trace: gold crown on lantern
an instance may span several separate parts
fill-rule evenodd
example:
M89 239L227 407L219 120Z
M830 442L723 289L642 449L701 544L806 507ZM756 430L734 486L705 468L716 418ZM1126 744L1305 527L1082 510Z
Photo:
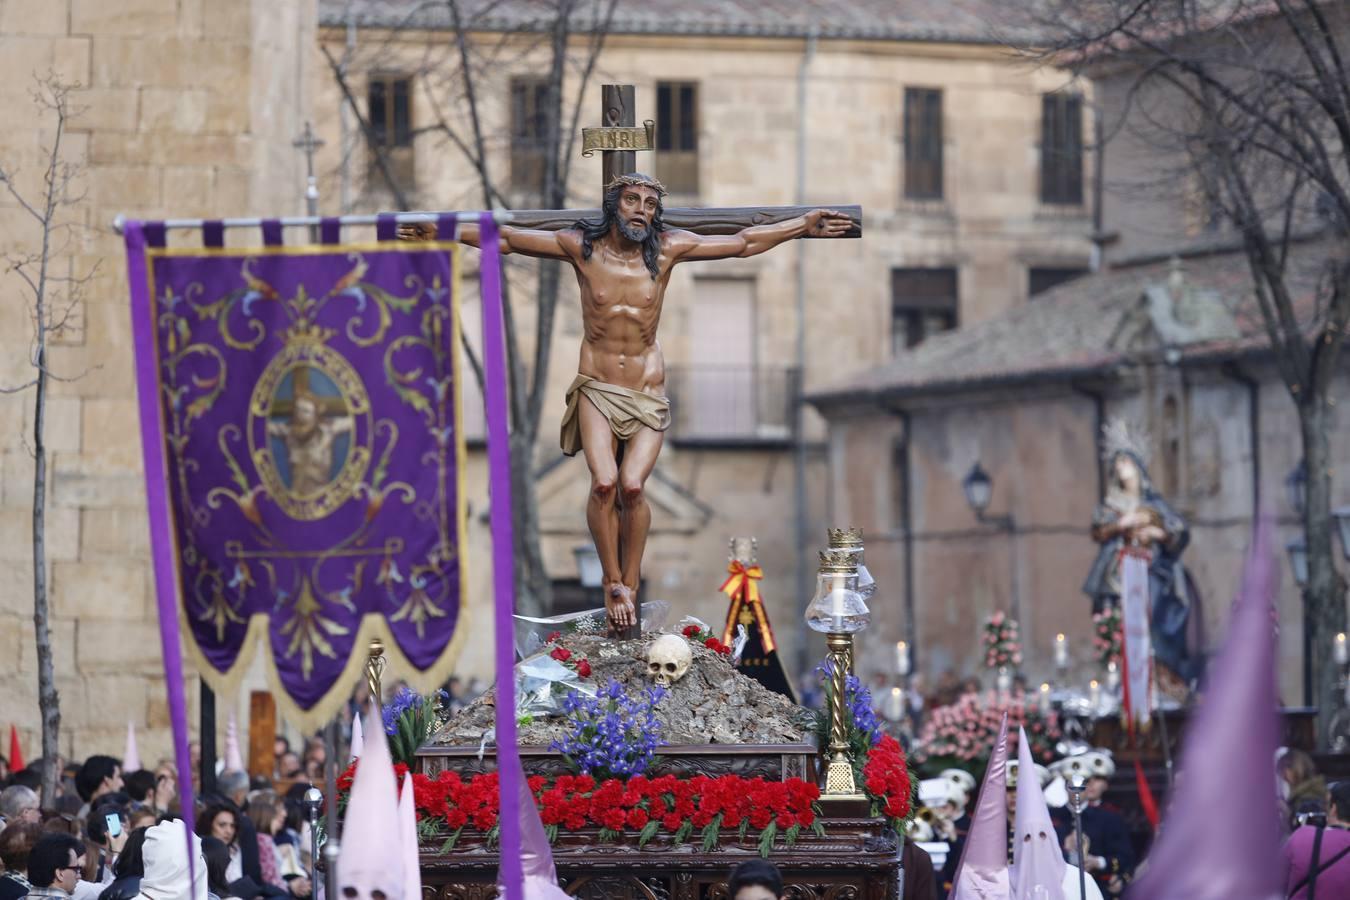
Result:
M857 562L852 550L844 549L819 550L819 573L852 574L857 572Z
M828 546L833 549L855 549L863 547L863 534L861 528L852 527L845 529L831 528L827 530L828 538Z

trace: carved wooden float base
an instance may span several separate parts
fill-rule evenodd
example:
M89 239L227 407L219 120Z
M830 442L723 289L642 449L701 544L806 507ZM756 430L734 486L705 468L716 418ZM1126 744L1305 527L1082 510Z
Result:
M752 837L737 842L735 832L728 832L721 847L705 852L697 841L673 846L659 836L640 849L634 837L615 843L600 843L598 832L562 833L552 851L560 882L570 895L586 900L728 900L726 882L731 869L742 861L759 858L758 844ZM788 900L899 900L902 882L899 841L883 820L870 818L858 804L844 804L823 800L825 838L805 833L791 849L779 841L768 859L782 870ZM498 855L481 843L462 843L446 854L436 853L433 839L422 850L423 900L495 900Z

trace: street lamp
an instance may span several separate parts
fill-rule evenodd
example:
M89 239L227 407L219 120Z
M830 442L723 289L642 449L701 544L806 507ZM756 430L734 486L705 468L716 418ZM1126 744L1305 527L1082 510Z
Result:
M1014 619L1020 618L1020 601L1018 587L1019 560L1016 545L1017 532L1014 518L1011 513L1004 515L987 515L986 512L992 497L992 480L977 460L961 484L968 503L980 523L994 526L1000 530L1008 532L1011 548L1009 555L1010 571L1010 611Z
M859 797L849 753L846 720L846 681L852 657L853 635L865 629L870 621L870 611L857 589L858 575L855 555L847 550L820 551L816 590L805 616L808 627L826 635L828 651L826 666L830 680L829 700L830 726L829 760L824 793L835 797Z
M1289 541L1286 545L1286 549L1294 579L1299 588L1303 588L1307 585L1309 576L1308 571L1308 554L1306 540L1301 536Z
M968 503L978 518L982 519L992 497L992 480L984 471L977 460L963 482L963 488Z
M1286 498L1291 508L1299 518L1303 517L1306 507L1307 471L1305 462L1302 460L1289 472L1284 481L1284 485L1286 492Z

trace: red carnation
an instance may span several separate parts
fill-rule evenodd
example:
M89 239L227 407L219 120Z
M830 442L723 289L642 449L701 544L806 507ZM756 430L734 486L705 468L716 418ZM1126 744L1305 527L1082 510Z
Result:
M582 659L577 663L576 670L579 676L584 677L589 677L592 673L592 669L587 659Z
M557 647L549 654L553 658L565 662L571 658L572 654L568 649L561 647Z
M700 628L696 625L691 624L685 627L682 633L687 637L693 637L700 632Z
M546 639L546 643L552 643L559 640L561 637L561 631L553 631L548 635Z
M704 642L705 647L716 651L720 642L714 637L709 637Z
M648 812L640 808L634 808L629 811L626 818L626 824L631 829L639 831L647 825L649 820Z

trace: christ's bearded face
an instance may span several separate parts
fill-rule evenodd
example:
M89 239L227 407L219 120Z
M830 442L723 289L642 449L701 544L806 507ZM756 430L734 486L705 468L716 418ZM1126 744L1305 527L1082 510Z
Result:
M318 419L317 412L317 407L314 401L309 397L301 396L295 400L293 415L293 421L294 431L298 434L308 434L316 427Z
M660 209L660 195L654 188L638 185L624 187L619 196L618 213L618 228L623 237L635 243L641 243L647 236Z

